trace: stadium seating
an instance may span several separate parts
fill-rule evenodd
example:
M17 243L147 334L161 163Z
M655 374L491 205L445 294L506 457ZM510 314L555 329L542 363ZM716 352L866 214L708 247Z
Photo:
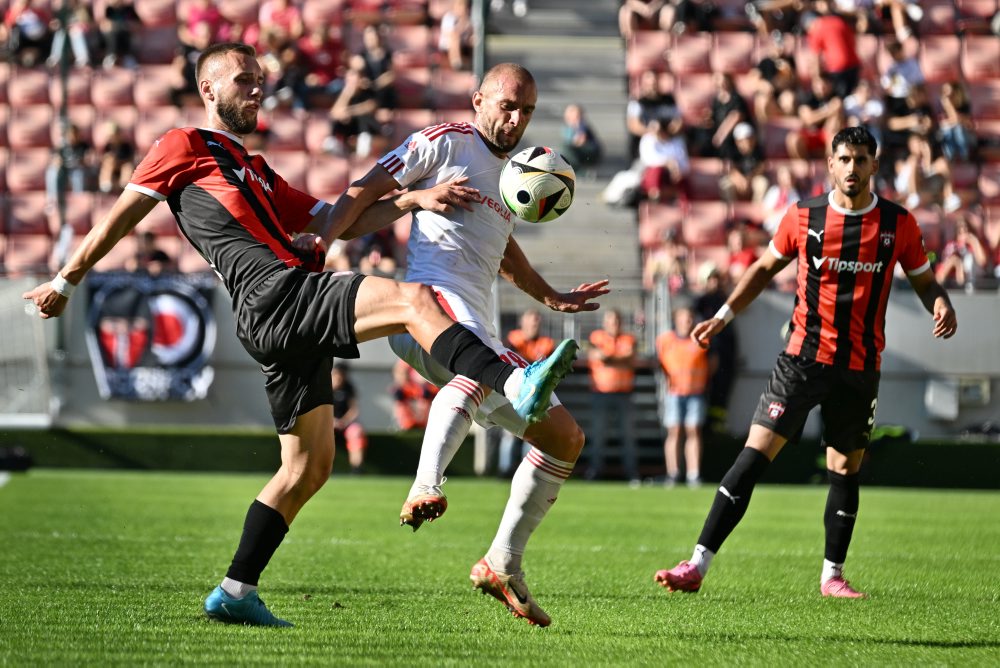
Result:
M962 43L957 35L928 35L922 37L920 41L919 60L920 68L928 82L942 82L960 79L960 56L962 49Z
M45 189L45 174L52 157L51 150L47 148L22 148L7 155L5 172L6 189L11 193L22 193L34 191L41 191Z
M1000 38L992 36L966 35L963 40L961 52L961 70L967 80L974 83L990 79L1000 79Z
M702 32L698 33L685 33L676 37L670 47L667 62L672 72L681 77L691 74L708 73L712 71L712 62L709 58L714 46L711 33Z

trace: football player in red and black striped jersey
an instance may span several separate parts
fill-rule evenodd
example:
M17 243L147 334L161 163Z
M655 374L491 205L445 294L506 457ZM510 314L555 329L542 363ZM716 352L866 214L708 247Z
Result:
M824 518L826 542L820 589L823 596L855 598L863 596L844 579L842 572L857 515L859 500L859 471L874 421L878 390L880 354L885 345L884 320L894 269L898 262L931 317L933 337L950 338L957 329L957 317L947 294L933 276L918 225L910 212L870 191L870 180L878 168L876 139L863 126L844 129L834 137L828 167L835 186L830 193L790 206L765 254L746 272L716 316L696 326L691 335L703 346L750 304L780 270L794 260L798 268L797 289L788 340L756 409L746 446L721 483L691 560L655 574L655 581L672 590L697 591L715 553L745 513L756 482L787 441L798 439L810 409L818 405L822 411L830 488Z

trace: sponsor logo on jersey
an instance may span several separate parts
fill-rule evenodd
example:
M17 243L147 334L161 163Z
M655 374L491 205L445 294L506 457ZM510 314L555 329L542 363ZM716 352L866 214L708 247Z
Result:
M511 221L511 212L499 202L486 195L482 195L479 201L480 204L494 210L508 223Z
M778 419L785 411L785 405L776 401L769 404L768 413L769 417L773 420Z
M833 257L814 257L811 258L815 269L818 270L824 268L829 271L848 273L879 273L883 271L884 261L872 262L851 261Z

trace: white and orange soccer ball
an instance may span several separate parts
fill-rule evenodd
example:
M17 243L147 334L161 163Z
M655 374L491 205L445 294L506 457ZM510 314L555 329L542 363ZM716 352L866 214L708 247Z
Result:
M499 186L502 199L512 213L526 222L535 223L549 222L561 216L569 207L573 200L575 184L575 171L556 151L544 146L535 146L521 150L510 159L501 172Z

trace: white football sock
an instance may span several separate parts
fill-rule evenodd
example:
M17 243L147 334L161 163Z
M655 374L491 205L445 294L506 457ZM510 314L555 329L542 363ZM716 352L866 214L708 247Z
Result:
M821 576L821 584L822 584L835 577L842 577L844 563L835 563L824 558Z
M504 385L504 395L509 401L513 402L517 399L519 391L524 379L525 373L523 368L516 368L514 372L509 376Z
M485 392L482 386L463 376L456 376L440 390L433 400L430 409L423 439L414 488L421 485L441 485L446 469L469 433L473 418L484 398Z
M529 538L556 500L562 485L572 472L575 463L560 461L536 448L532 448L521 462L512 480L511 493L497 533L487 555L487 559L491 566L504 573L514 573L520 570L522 557Z
M226 576L221 583L221 587L226 594L232 598L237 599L241 599L251 592L258 590L257 586L244 583L237 581Z
M706 574L716 553L699 544L695 548L690 561L704 578Z

